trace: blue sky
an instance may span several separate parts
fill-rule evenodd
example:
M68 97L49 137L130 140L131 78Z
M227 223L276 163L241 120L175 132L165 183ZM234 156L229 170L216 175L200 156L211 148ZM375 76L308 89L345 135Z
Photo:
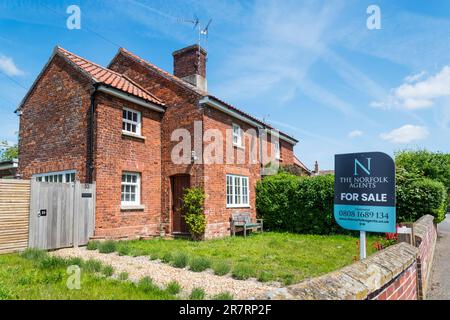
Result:
M297 155L311 168L317 159L322 169L333 168L334 153L383 151L392 155L394 151L407 148L425 148L435 151L450 152L450 0L424 0L372 1L357 0L335 1L221 1L160 0L20 1L0 0L0 139L15 142L19 119L13 112L48 59L56 44L106 67L120 45L168 71L172 71L172 52L195 42L197 35L189 24L180 22L196 15L204 22L213 17L207 49L209 53L207 77L210 92L298 138L300 142L295 149ZM66 26L66 8L73 3L81 7L81 30L69 30ZM366 25L368 5L377 4L381 11L381 30L369 30Z

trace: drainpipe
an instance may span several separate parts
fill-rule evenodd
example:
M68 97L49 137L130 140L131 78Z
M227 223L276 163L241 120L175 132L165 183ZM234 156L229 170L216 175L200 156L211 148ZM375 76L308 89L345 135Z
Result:
M86 182L90 184L93 183L94 159L94 154L93 156L94 150L94 125L95 103L95 95L97 91L99 84L93 84L93 90L91 94L91 102L89 111L88 116L88 129L87 136L88 140L87 147L87 154L86 167L87 173Z

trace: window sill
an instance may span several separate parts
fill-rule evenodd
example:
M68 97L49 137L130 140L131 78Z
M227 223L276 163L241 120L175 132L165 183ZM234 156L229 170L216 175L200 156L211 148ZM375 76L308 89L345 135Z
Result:
M145 210L145 206L143 205L121 205L121 211L141 211Z
M251 209L251 206L249 205L235 206L231 206L227 205L226 208L229 209Z
M244 150L245 148L243 145L233 144L233 148L234 147L238 149Z
M145 141L146 139L146 137L136 134L125 131L122 131L122 136L135 138L138 139Z

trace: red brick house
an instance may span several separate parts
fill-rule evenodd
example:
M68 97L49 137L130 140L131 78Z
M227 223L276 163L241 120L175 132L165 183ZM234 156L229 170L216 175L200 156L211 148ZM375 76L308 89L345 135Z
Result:
M256 216L255 201L255 185L264 173L263 169L268 163L295 164L293 148L298 141L265 123L208 93L206 78L206 51L196 45L174 52L174 73L170 74L124 49L120 49L106 69L57 46L50 59L17 109L20 115L19 150L19 173L23 178L57 182L70 182L76 179L82 182L95 182L97 187L95 230L95 237L131 237L186 233L187 229L182 216L180 199L186 186L202 187L206 192L205 215L207 219L206 238L222 237L230 234L230 217L233 212L244 211Z

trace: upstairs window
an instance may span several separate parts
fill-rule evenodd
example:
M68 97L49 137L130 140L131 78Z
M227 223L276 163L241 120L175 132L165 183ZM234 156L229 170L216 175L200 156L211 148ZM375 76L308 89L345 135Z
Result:
M241 147L242 145L242 130L240 126L236 124L234 124L232 125L233 131L233 145Z
M131 109L125 108L123 108L123 115L122 128L123 132L129 133L137 135L141 135L141 113L137 111Z
M276 160L280 160L281 158L280 146L280 142L278 140L275 144L274 142L274 150L275 148L274 152L275 158Z
M122 206L127 206L140 205L140 173L135 173L123 172L122 177L121 201Z

